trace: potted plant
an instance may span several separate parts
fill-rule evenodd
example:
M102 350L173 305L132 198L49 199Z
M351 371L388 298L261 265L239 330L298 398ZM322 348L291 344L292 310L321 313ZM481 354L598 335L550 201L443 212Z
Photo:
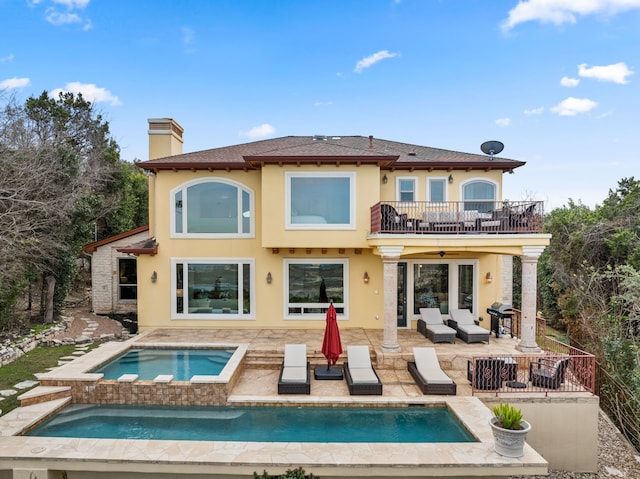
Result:
M492 428L494 436L494 449L499 454L508 457L521 457L524 453L524 445L526 436L531 429L531 425L523 419L522 411L507 403L500 402L500 404L493 407L492 411L494 415L490 420L490 424Z

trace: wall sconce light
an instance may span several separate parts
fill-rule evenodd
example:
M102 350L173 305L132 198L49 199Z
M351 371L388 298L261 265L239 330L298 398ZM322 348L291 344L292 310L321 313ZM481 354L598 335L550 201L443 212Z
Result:
M155 271L154 270L151 276L151 280L154 284L157 280L157 272Z
M388 178L386 174L382 176L382 182L383 184L387 184L388 182Z
M448 183L451 184L453 183L454 179L451 173L448 177Z
M491 273L492 272L487 272L485 278L486 282L488 283L492 283L493 279Z
M370 279L368 272L365 271L363 277L363 282L366 284L368 284Z
M266 282L269 284L273 283L272 282L272 276L270 272L269 271L266 277Z

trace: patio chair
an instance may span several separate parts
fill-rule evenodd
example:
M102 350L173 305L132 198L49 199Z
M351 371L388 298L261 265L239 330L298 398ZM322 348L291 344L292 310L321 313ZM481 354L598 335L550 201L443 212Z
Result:
M477 358L472 363L472 359L467 361L467 378L474 388L480 390L495 390L501 388L503 379L502 373L505 363L502 358Z
M380 206L381 210L381 227L383 231L396 231L400 232L415 231L419 225L419 221L408 217L406 213L400 213L392 206L387 204L383 204Z
M286 344L285 349L284 358L281 367L278 383L278 394L310 394L310 366L307 357L306 344Z
M569 363L570 357L557 358L543 357L529 363L529 379L533 386L552 389L558 389L564 381L565 377L565 373Z
M444 322L439 308L420 308L421 317L417 323L417 330L434 343L443 342L448 342L455 343L456 334L456 330L444 324Z
M413 347L414 361L407 363L409 372L421 390L423 394L456 395L456 384L441 368L434 348L430 347Z
M481 342L489 342L490 331L478 325L471 314L470 310L466 309L451 309L450 312L451 319L448 321L448 325L456 330L459 337L466 343Z
M346 379L349 392L352 395L382 395L382 384L376 372L371 364L368 346L365 345L361 346L348 346L347 351L347 362L344 363L344 374Z

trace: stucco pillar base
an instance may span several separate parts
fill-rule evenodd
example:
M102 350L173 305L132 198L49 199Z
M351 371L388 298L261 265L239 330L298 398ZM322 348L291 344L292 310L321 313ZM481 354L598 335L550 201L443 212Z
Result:
M542 349L536 344L532 346L525 345L521 344L517 344L515 349L521 352L529 354L529 353L533 354L534 353L541 353Z
M381 349L383 353L397 353L401 352L401 348L397 342L394 346L393 344L389 344L387 345L383 342L381 345Z

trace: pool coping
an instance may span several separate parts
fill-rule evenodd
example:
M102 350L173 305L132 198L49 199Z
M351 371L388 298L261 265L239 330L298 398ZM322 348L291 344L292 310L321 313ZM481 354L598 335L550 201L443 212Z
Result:
M400 477L423 476L503 476L547 473L548 465L545 459L526 444L524 457L514 459L500 456L493 451L493 436L487 419L488 409L477 397L435 397L408 401L385 398L371 398L358 401L358 406L429 405L446 404L479 441L472 443L281 443L214 441L183 441L33 437L13 435L64 406L70 399L62 399L19 408L0 418L0 470L35 467L53 470L138 472L184 474L211 473L213 469L220 474L247 475L267 469L270 474L279 473L300 466L316 475L375 476ZM288 398L287 404L300 406L323 405L327 406L353 404L340 396L313 399ZM246 404L252 405L283 404L282 398L269 398L253 396L236 396L228 402L233 405Z

